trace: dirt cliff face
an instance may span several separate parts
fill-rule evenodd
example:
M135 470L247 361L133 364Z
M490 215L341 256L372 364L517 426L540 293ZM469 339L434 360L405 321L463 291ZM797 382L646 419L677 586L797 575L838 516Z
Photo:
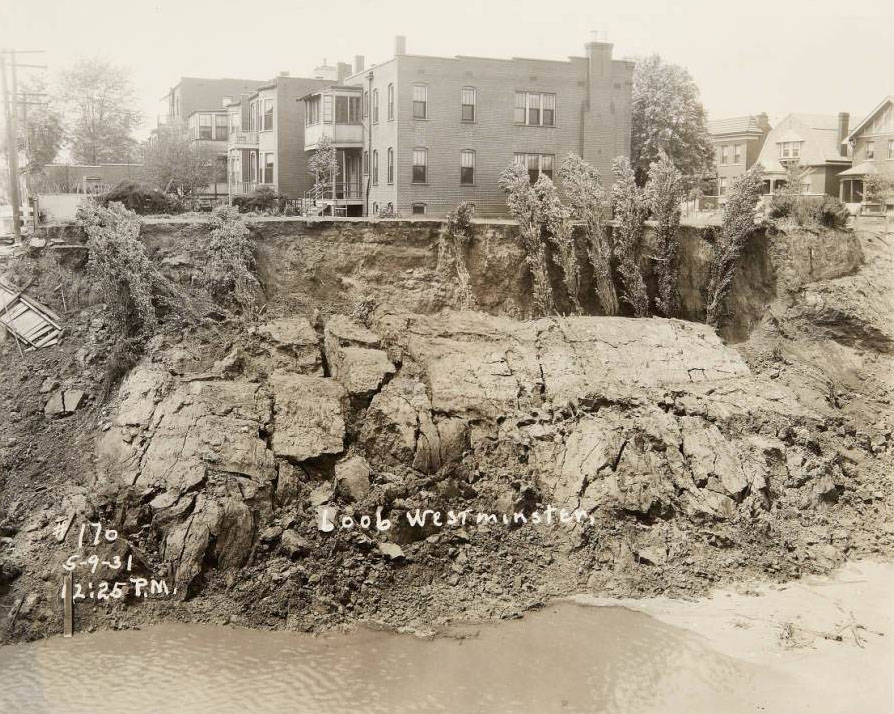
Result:
M251 226L259 258L259 270L266 289L269 310L273 314L345 313L366 300L391 311L430 314L439 310L463 308L459 287L451 267L438 263L439 221L323 222L271 221ZM859 239L851 232L794 230L781 233L769 228L751 236L734 283L721 336L732 342L744 341L775 299L807 283L852 274L863 261ZM522 319L532 316L531 283L514 223L475 223L465 259L476 309L492 314ZM704 322L704 295L712 249L712 228L680 227L681 252L680 281L683 319ZM201 227L164 223L143 226L144 241L161 264L186 283L201 261ZM578 255L581 268L582 304L586 314L601 315L582 236L578 235ZM558 312L571 315L574 310L565 292L558 267L550 260ZM646 246L642 268L654 294L652 250ZM649 229L646 242L653 239Z
M523 278L513 293L510 247L504 247L505 273L476 297L499 313L440 310L451 298L432 261L432 237L406 246L355 240L328 253L315 236L259 236L261 252L276 247L278 277L268 286L270 316L247 329L235 324L158 337L109 403L100 405L88 382L102 363L104 328L99 307L85 310L73 330L81 346L68 366L38 352L20 361L8 343L3 358L13 377L3 389L18 418L4 449L6 549L0 552L0 599L35 596L3 637L30 637L55 628L59 564L72 550L52 543L53 523L69 514L112 522L122 535L120 555L134 554L142 571L176 583L177 597L140 603L132 597L77 611L82 626L125 626L162 617L310 629L367 621L426 630L455 617L510 617L555 595L585 590L603 594L690 593L746 575L790 577L831 568L849 555L891 552L892 534L883 517L891 497L891 249L873 234L865 234L868 266L850 276L860 251L846 234L817 236L806 261L795 236L786 250L778 244L744 274L773 276L750 294L752 337L733 348L704 325L676 320L579 316L520 321L487 295L502 288L523 312ZM35 390L47 380L60 382L47 391L81 385L91 393L84 408L68 418L49 421L23 402L13 388ZM510 515L510 523L413 524L405 516L417 509ZM183 279L189 253L149 232L156 258ZM533 523L550 508L586 514L580 523ZM377 514L392 528L341 528L342 518ZM367 313L343 314L364 295L376 303ZM28 432L36 435L27 450L18 442ZM470 261L474 284L486 275ZM758 317L758 295L768 303Z

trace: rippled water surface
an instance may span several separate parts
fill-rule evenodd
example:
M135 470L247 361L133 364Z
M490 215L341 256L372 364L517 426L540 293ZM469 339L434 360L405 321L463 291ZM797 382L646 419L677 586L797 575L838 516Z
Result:
M5 713L186 712L201 714L292 712L313 714L442 712L533 713L657 712L674 713L759 711L749 697L756 679L766 686L769 672L714 653L693 635L624 608L558 604L519 620L467 629L468 639L443 638L431 640L371 631L326 637L195 625L162 625L138 631L106 632L0 648L0 711Z

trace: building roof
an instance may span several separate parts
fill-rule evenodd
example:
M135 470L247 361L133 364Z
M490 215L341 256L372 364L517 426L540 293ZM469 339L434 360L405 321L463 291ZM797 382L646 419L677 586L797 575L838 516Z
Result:
M878 173L877 165L872 161L867 161L859 164L838 174L840 176L860 176L873 175Z
M778 144L784 142L802 142L799 160L803 166L819 166L827 164L850 164L851 158L840 154L838 127L838 115L789 114L773 128L767 137L758 161L769 173L785 171L779 161Z
M707 123L708 134L715 136L733 134L749 133L753 132L760 133L763 131L758 117L751 115L714 120Z
M853 140L859 132L863 130L867 124L877 116L880 111L884 109L890 102L894 106L894 95L889 95L882 100L863 120L856 124L844 141L849 142Z

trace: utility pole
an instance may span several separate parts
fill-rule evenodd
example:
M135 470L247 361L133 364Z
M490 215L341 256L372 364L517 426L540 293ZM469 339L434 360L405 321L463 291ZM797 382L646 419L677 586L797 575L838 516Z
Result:
M15 59L14 51L9 53L11 57L11 71L13 91L11 101L7 85L6 64L6 51L0 54L0 77L2 77L2 87L7 137L7 152L9 175L9 195L12 208L13 230L15 244L21 243L21 227L19 185L17 123Z
M13 228L14 239L16 243L21 243L21 198L19 190L18 139L18 104L17 67L23 67L41 69L46 69L46 65L18 64L16 54L42 54L44 50L27 50L23 51L4 49L0 51L0 89L2 89L7 135L7 146L10 192L10 199L12 206ZM7 77L6 66L8 62L10 69L10 80L11 87L7 87Z

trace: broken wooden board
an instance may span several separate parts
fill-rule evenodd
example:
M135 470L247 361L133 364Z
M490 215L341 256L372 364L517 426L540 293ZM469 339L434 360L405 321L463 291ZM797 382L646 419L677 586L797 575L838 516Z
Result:
M13 335L26 349L31 350L52 346L58 343L62 331L60 318L53 311L25 295L23 291L18 290L0 280L0 325Z

